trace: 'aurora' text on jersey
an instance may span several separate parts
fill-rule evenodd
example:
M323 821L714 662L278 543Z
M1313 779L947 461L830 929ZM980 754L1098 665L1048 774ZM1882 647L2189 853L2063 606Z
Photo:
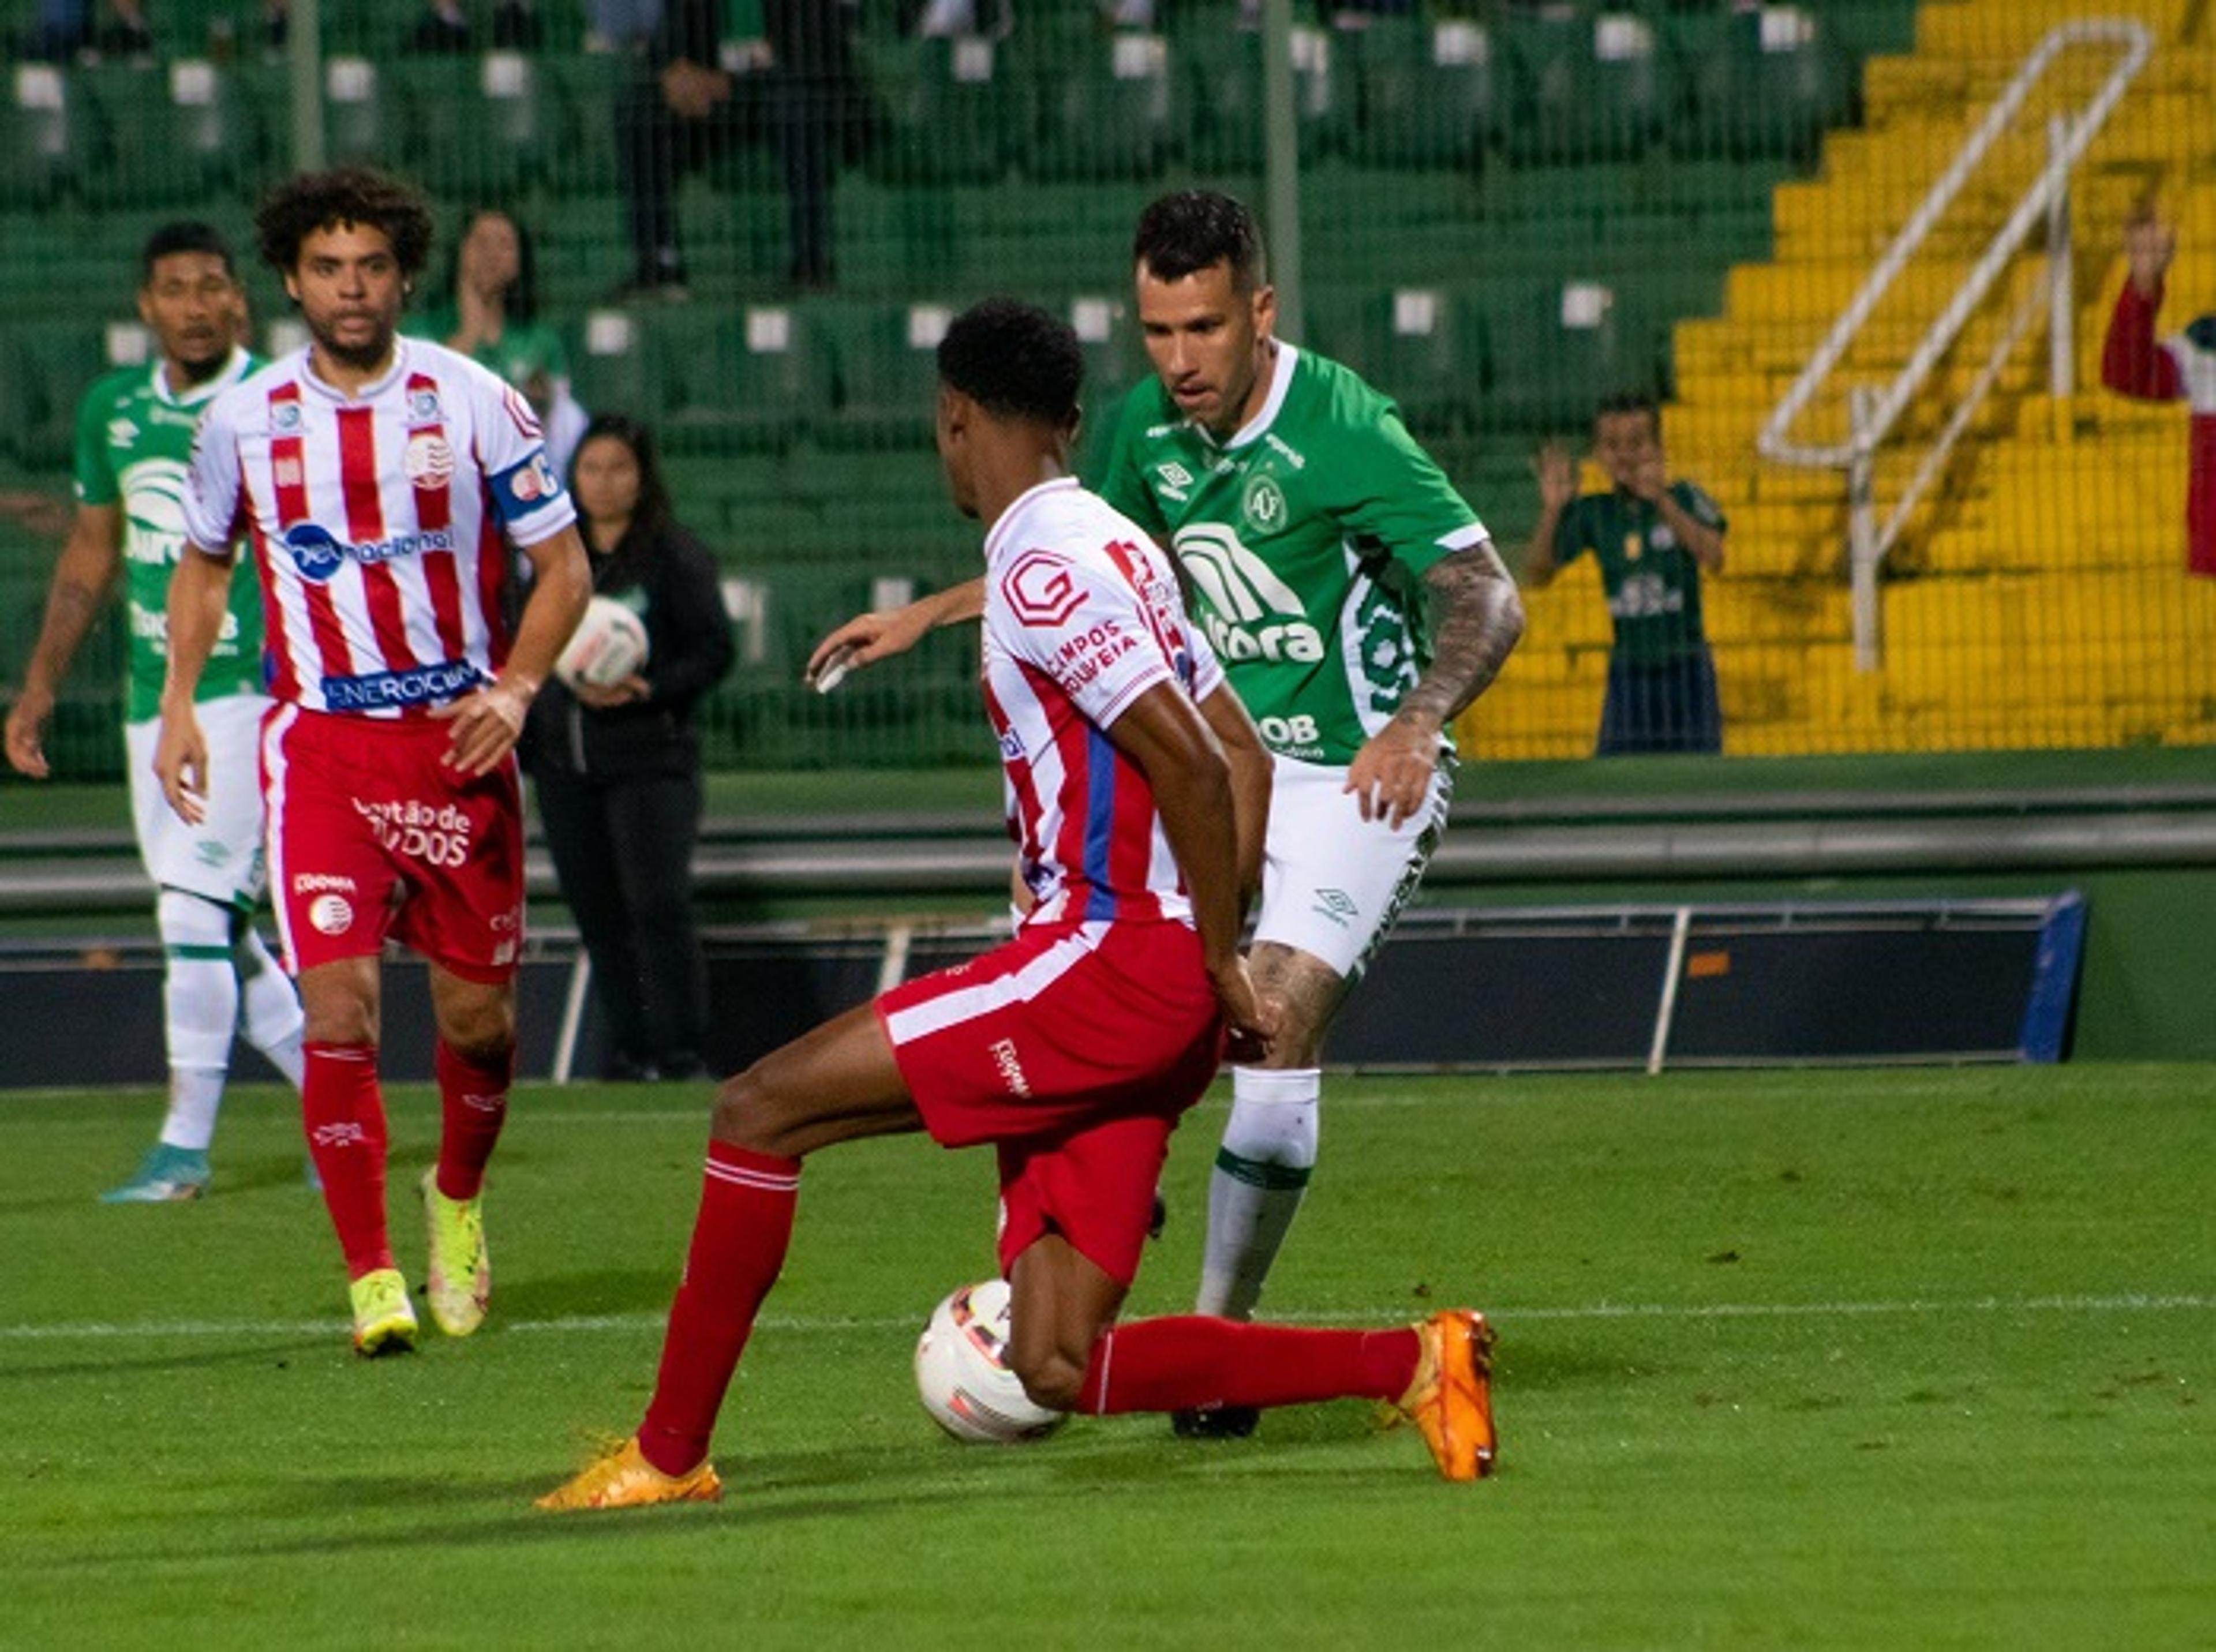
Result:
M1396 709L1429 657L1419 619L1421 574L1441 558L1487 538L1474 513L1407 432L1392 402L1343 365L1279 343L1264 408L1224 444L1179 415L1159 379L1150 379L1126 401L1099 493L1173 549L1185 577L1194 613L1270 748L1287 758L1344 765Z

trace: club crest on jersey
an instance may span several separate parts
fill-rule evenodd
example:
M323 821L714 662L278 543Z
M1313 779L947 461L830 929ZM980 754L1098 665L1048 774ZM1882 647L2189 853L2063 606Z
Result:
M1019 558L1002 576L1002 591L1019 622L1029 626L1056 626L1065 622L1084 601L1086 593L1074 580L1067 563L1046 552L1033 550Z
M416 488L429 489L446 485L452 476L455 461L452 446L441 435L425 432L410 436L403 453L403 471Z
M1246 484L1242 499L1242 514L1248 527L1259 533L1273 533L1282 527L1287 518L1287 503L1282 490L1273 478L1266 475L1253 476Z

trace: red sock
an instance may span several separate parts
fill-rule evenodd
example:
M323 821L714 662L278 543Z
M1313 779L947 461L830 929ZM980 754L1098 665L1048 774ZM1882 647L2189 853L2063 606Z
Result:
M325 1201L345 1256L350 1279L394 1265L387 1231L385 1206L386 1121L381 1102L375 1046L311 1042L304 1045L303 1118L311 1154L323 1185Z
M1413 1329L1378 1331L1295 1329L1193 1315L1138 1321L1111 1327L1095 1344L1077 1409L1097 1415L1185 1409L1222 1404L1265 1408L1350 1397L1398 1400L1413 1381L1420 1354L1420 1341Z
M711 1141L700 1207L682 1280L672 1307L656 1389L637 1436L646 1460L668 1474L684 1474L705 1459L715 1421L762 1301L777 1279L788 1246L796 1207L800 1163Z
M492 1064L471 1060L439 1039L434 1053L434 1071L441 1097L442 1127L436 1172L437 1189L450 1200L475 1199L482 1189L484 1170L504 1122L514 1061L513 1048Z

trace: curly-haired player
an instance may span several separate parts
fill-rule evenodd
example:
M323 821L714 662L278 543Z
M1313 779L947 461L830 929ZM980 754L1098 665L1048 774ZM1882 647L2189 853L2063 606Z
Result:
M350 1275L355 1348L366 1355L413 1346L417 1323L389 1243L385 1205L385 1126L377 1073L382 943L391 935L428 960L443 1122L438 1163L422 1184L429 1230L428 1300L442 1330L465 1336L481 1323L490 1285L479 1201L484 1168L503 1121L515 1042L513 979L522 937L524 837L513 749L528 705L583 610L590 581L572 507L524 398L474 361L396 331L403 301L430 249L430 216L411 190L372 171L345 169L293 177L270 193L256 215L257 240L305 321L311 342L222 394L202 421L185 500L186 549L169 593L169 661L155 765L171 807L192 821L210 806L206 746L194 711L194 691L220 626L237 527L248 530L261 579L274 706L262 728L261 756L271 893L306 1014L305 1123ZM503 532L532 563L536 577L512 640L502 618Z

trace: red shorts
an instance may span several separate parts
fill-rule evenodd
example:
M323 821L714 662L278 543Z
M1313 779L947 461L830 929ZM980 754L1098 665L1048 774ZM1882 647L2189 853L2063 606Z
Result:
M296 973L337 960L377 955L389 935L463 979L489 984L508 981L514 973L523 934L525 876L522 811L513 758L489 774L465 780L441 764L452 741L449 724L423 718L394 722L313 712L280 704L263 724L261 770L265 800L271 894L286 954Z
M998 1144L1003 1206L1000 1254L1003 1268L1040 1236L1051 1231L1123 1284L1135 1275L1167 1139L1179 1116L1203 1095L1220 1061L1222 1029L1196 933L1179 923L1036 925L975 961L901 984L879 998L877 1007L902 1075L931 1136L946 1146Z

